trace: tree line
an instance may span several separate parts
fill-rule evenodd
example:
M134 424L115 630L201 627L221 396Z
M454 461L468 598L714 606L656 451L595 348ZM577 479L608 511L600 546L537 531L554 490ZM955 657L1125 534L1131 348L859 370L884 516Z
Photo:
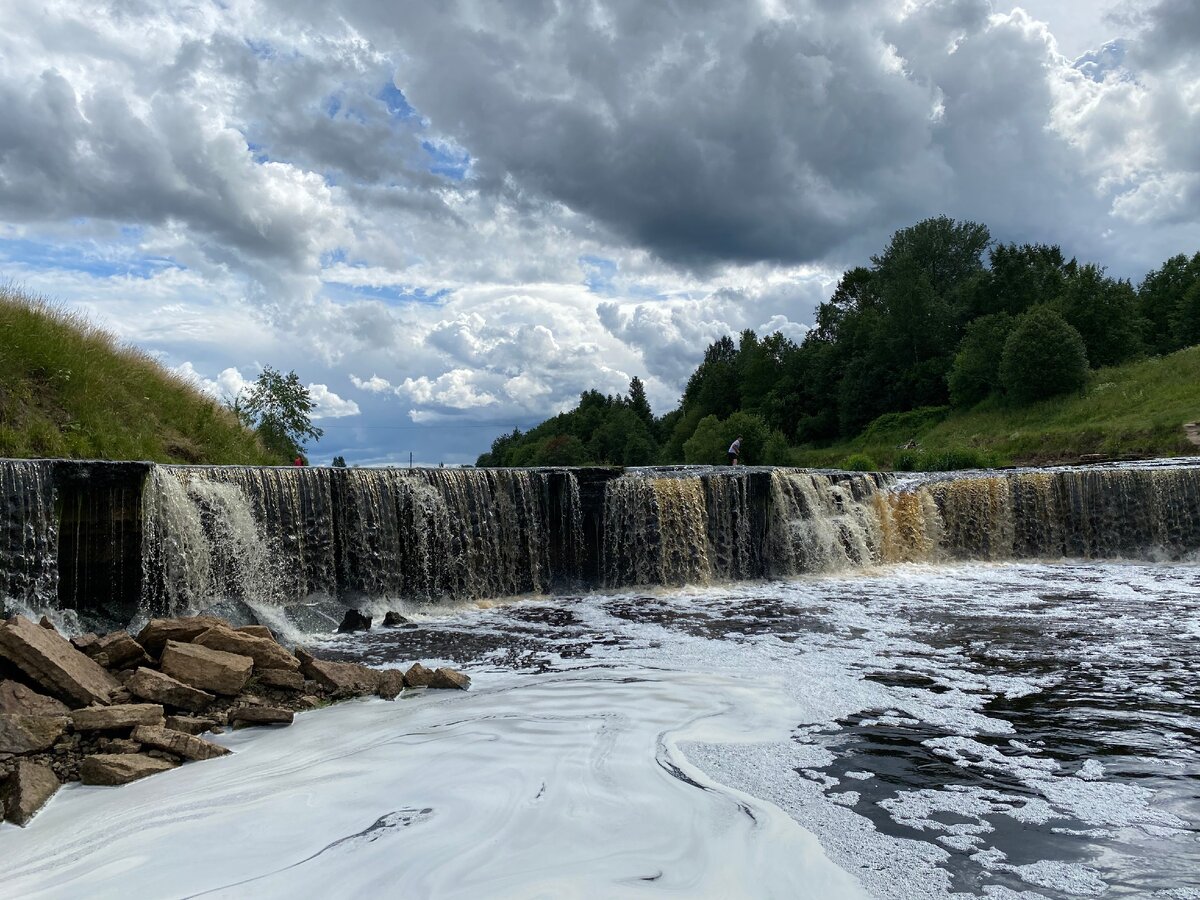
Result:
M852 438L881 415L927 408L968 408L982 402L1028 404L1083 388L1089 370L1172 352L1200 342L1200 254L1173 256L1135 285L1109 276L1103 266L1067 259L1059 245L994 243L986 226L942 216L899 230L870 264L845 271L828 301L818 306L814 326L798 345L778 332L760 338L752 331L722 337L707 347L675 410L655 418L637 376L624 396L584 391L577 407L529 429L500 436L477 463L492 466L711 463L723 461L726 447L740 433L745 458L752 463L787 464L791 445L824 446Z

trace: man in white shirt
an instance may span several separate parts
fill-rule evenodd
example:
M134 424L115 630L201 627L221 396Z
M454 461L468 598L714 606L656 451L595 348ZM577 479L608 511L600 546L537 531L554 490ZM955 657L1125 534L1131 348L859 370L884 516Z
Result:
M728 452L728 460L730 465L735 466L739 465L739 458L740 448L742 440L742 436L739 435L730 446Z

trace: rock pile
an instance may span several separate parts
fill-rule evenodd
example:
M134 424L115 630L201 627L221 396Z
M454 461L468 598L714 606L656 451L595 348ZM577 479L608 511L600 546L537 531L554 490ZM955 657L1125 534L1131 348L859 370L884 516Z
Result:
M322 661L299 647L292 654L262 625L238 627L211 615L152 620L134 637L123 630L102 636L90 634L67 640L45 619L39 624L17 615L0 625L0 810L8 821L24 826L64 782L77 780L94 785L119 785L193 761L213 759L230 751L199 736L232 727L291 724L294 713L345 699L373 694L391 701L405 688L469 688L470 678L452 669L430 670L416 662L407 671L374 669L353 663Z

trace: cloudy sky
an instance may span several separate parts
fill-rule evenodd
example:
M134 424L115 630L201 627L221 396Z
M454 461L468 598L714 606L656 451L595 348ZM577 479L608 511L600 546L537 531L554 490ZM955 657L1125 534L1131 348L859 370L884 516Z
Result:
M232 394L266 365L296 370L313 391L326 435L312 450L312 460L470 462L499 434L571 406L583 388L622 392L633 374L644 378L656 413L670 409L710 340L747 327L801 337L840 271L877 251L893 230L938 213L985 222L998 240L1046 240L1135 281L1171 254L1200 250L1200 5L1196 0L1028 0L1019 8L1000 0L446 0L115 0L0 1L0 278L73 306L214 392Z

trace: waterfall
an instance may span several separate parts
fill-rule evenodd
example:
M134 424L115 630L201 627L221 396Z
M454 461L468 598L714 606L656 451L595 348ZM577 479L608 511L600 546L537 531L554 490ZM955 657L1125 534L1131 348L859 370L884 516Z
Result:
M58 537L55 507L56 497L50 462L41 460L27 461L0 460L0 596L0 607L5 613L45 609L56 605L58 577L57 563Z
M6 609L81 615L106 622L241 603L258 616L320 604L442 602L607 587L696 584L855 570L883 564L1066 558L1180 560L1200 555L1200 466L1186 464L981 472L907 476L760 468L582 469L359 469L174 466L132 463L0 460L0 601Z
M143 563L150 609L177 612L228 600L284 607L327 600L428 601L520 595L578 583L582 525L577 486L570 474L528 470L259 468L156 466L146 487ZM566 490L550 491L553 482Z

